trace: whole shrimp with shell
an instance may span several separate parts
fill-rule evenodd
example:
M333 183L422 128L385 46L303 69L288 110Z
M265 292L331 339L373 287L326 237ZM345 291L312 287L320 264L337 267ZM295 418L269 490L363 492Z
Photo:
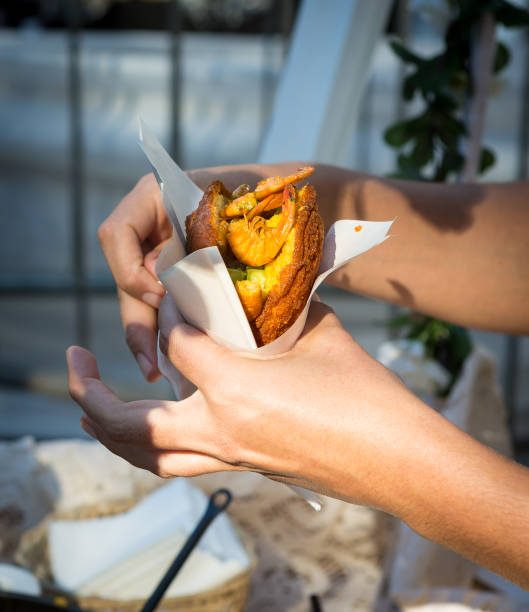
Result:
M265 219L260 216L254 216L250 221L246 216L242 218L231 221L228 227L227 239L233 253L238 260L248 266L257 267L267 264L275 258L285 242L290 231L294 225L296 213L296 193L294 185L287 185L283 191L281 202L282 206L281 211L269 219Z
M300 168L294 173L285 177L277 176L264 179L258 183L254 191L250 193L248 185L240 185L232 194L236 197L223 209L223 216L228 218L246 215L249 220L263 212L274 210L282 205L282 198L281 193L286 186L290 184L295 184L311 175L314 171L314 167L309 166Z

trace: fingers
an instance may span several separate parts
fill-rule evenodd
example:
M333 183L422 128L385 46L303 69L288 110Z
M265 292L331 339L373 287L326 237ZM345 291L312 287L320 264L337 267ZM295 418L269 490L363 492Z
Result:
M205 334L182 322L181 318L173 318L174 306L169 300L164 300L160 310L160 349L180 372L200 389L204 393L209 395L211 390L226 389L235 384L240 377L244 376L243 369L255 367L253 362L218 345ZM305 329L293 350L300 351L317 342L331 342L335 332L350 338L331 308L321 302L313 302L310 307Z
M226 378L226 373L230 363L236 360L236 356L226 349L218 345L202 332L184 323L183 319L169 295L162 300L159 311L159 327L160 331L159 340L160 350L185 377L203 391L222 383L221 378ZM218 366L223 363L223 367Z
M155 278L144 266L144 248L149 243L154 247L171 237L171 227L162 206L160 190L152 173L140 180L136 186L120 203L98 229L98 237L102 248L118 287L157 309L164 291Z
M143 375L148 382L153 382L161 376L158 368L156 343L157 339L157 313L156 309L133 297L118 288L118 295L121 317L126 336L126 341L138 364Z
M157 260L161 252L166 245L170 238L161 242L154 248L145 255L143 265L151 275L155 278L157 278L156 272L155 268Z
M144 448L116 442L109 437L103 429L87 419L81 419L81 426L90 436L96 439L112 452L139 468L147 470L163 478L176 477L191 477L214 472L240 470L241 468L205 454L183 451L160 451L154 448Z
M227 384L232 375L237 373L237 356L230 351L218 345L204 333L182 322L179 322L169 328L165 323L160 331L160 349L180 372L203 392L207 393L210 389L221 388Z
M164 293L164 289L144 266L144 256L138 236L132 225L121 225L115 229L112 242L108 243L107 247L103 249L116 283L119 287L131 295L157 309Z
M73 346L68 349L66 354L68 366L70 395L84 410L94 420L102 419L108 414L115 415L123 407L123 402L101 381L95 357L88 351L80 347Z
M69 374L69 387L71 396L83 409L87 417L86 422L98 427L112 440L130 444L155 445L160 448L181 448L174 434L178 432L169 422L171 415L164 410L164 402L148 401L132 402L127 404L121 401L100 379L95 358L89 351L79 347L70 347L67 352L67 359ZM189 430L189 442L194 439ZM204 425L200 423L195 430ZM183 417L188 416L182 411ZM189 427L189 423L183 423Z
M229 445L216 430L208 418L207 405L199 394L183 402L165 402L147 401L124 403L100 380L96 360L90 352L79 347L70 347L67 352L71 396L83 409L85 413L81 420L81 425L88 434L97 439L113 452L135 465L164 476L175 475L189 475L224 469L235 469L237 462L232 458Z

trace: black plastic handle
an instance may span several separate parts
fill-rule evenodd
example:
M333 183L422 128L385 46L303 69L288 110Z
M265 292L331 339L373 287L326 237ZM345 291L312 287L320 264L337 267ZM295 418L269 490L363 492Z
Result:
M194 530L190 535L182 548L153 593L142 608L142 612L152 612L156 607L176 575L211 523L220 513L226 509L232 500L232 493L227 489L219 489L210 496L208 505L205 512Z

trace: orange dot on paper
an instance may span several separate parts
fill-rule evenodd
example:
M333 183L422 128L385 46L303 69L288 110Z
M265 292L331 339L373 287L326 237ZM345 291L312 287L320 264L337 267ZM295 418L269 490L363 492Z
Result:
M357 232L361 231L362 227L361 225L357 225L359 226L355 226L355 228L354 228L356 232Z

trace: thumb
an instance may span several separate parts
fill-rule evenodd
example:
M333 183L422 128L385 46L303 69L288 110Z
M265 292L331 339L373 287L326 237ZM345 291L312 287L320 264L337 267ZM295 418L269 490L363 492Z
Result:
M158 279L156 272L156 264L160 254L163 249L169 241L169 239L163 241L157 245L150 251L145 255L143 265L154 278Z
M96 360L92 353L81 347L73 346L68 349L66 354L68 366L69 382L69 389L71 397L81 406L86 414L94 420L99 421L105 416L108 409L115 410L124 403L101 381Z
M179 321L169 329L160 329L160 335L159 339L160 349L174 366L189 380L201 390L205 392L218 386L226 379L225 372L230 371L233 366L229 364L236 359L232 352L218 345L204 333L193 327Z

